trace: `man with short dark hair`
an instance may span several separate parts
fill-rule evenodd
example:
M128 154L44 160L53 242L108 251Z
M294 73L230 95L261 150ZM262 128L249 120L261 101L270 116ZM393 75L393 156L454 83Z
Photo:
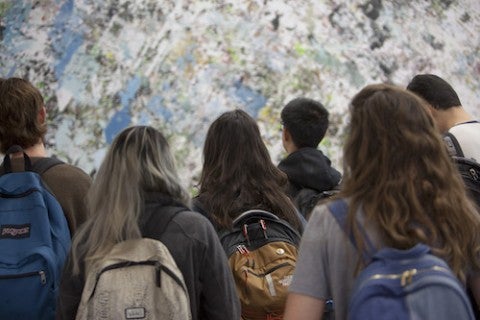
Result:
M283 127L282 136L282 140L284 148L289 155L279 163L278 167L287 174L289 181L289 187L288 192L302 214L307 218L317 199L319 194L325 191L329 191L337 187L341 179L341 174L331 166L331 161L317 147L325 136L329 123L329 113L321 103L311 99L305 98L297 98L287 103L281 112L281 116Z
M457 94L451 85L437 75L429 74L419 74L414 77L408 85L406 89L413 92L425 100L430 108L433 117L440 132L445 135L452 135L458 142L464 157L470 159L480 162L480 123L471 116L463 107Z
M457 94L451 85L437 75L429 74L419 74L414 77L406 88L422 98L428 105L437 127L443 136L445 143L450 154L456 157L456 164L468 190L472 198L480 209L479 169L480 157L480 123L471 116L463 107ZM480 312L476 307L474 310L476 319L480 319ZM473 302L474 301L473 294L469 288L468 293Z
M6 154L7 150L14 145L19 145L30 158L33 165L41 159L47 157L47 152L44 143L44 138L47 131L47 114L42 95L34 86L24 79L16 78L0 79L0 153ZM91 178L81 169L65 163L62 163L51 167L41 174L42 179L52 192L60 204L66 217L72 237L79 225L85 221L87 213L84 199L91 183ZM13 172L23 170L24 166L23 153L14 153L12 161ZM3 163L0 167L0 175L4 172Z

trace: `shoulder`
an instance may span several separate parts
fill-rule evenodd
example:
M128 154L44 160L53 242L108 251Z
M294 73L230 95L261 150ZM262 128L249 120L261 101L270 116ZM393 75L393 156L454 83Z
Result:
M49 176L64 179L72 178L73 179L91 180L91 177L78 167L71 165L67 163L60 163L60 164L53 166L47 170L42 174L45 176Z
M216 232L208 219L203 216L199 213L186 208L183 211L180 207L179 210L169 222L164 232L160 237L164 240L173 241L177 243L186 241L205 244L206 245L211 242L212 237L216 237ZM154 227L147 227L148 231L147 233L154 237L158 237L158 233L161 228L155 226L159 226L162 223L160 215L162 214L162 208L157 211L152 213L148 223Z
M472 138L471 134L480 134L480 122L476 121L467 121L469 122L465 122L457 124L452 127L448 130L448 133L453 135L461 140L466 139L467 140Z
M330 235L341 233L341 229L330 211L327 203L325 204L319 205L314 208L308 221L304 236L312 237L312 238L320 240L321 237L329 238Z

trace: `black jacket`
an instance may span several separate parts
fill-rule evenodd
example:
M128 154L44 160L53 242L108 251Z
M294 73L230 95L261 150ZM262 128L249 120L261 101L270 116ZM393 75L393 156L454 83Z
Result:
M341 179L341 174L331 166L331 161L319 150L312 148L302 148L290 154L278 164L278 168L287 174L289 181L289 187L288 192L291 197L294 198L300 190L308 188L320 192L334 189L339 183Z
M341 179L341 174L331 166L331 161L319 150L312 148L302 148L293 152L280 162L278 168L287 174L289 181L289 185L287 192L294 202L297 208L304 217L308 219L311 211L320 199L333 195L333 193L322 193L322 192L336 189Z
M168 206L180 206L169 198L157 193L147 194L145 212L140 223L141 230L144 237L160 240L169 250L182 273L188 290L192 314L192 320L207 320L240 319L240 306L233 278L227 262L226 256L221 246L216 233L209 221L198 213L193 212L186 208L175 215L169 223L162 235L158 235L162 212ZM74 319L78 305L80 301L84 283L84 275L72 277L68 262L62 278L60 296L57 312L57 319Z

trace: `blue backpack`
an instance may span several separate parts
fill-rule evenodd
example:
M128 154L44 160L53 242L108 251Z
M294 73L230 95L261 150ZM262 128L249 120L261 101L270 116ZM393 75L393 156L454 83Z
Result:
M364 253L363 257L370 260L365 269L362 270L356 279L349 301L348 312L348 318L354 320L383 319L381 320L422 319L442 320L459 319L466 320L475 318L468 298L462 285L455 276L445 261L430 253L430 248L423 244L418 244L407 250L402 250L386 247L372 254ZM344 232L347 232L346 221L348 206L344 200L336 200L328 205L332 214ZM366 245L372 251L373 247L366 237ZM352 234L348 234L351 242L356 246Z
M34 171L28 156L24 152L25 172L11 172L10 154L23 151L19 146L8 150L3 163L4 174L0 176L0 319L54 319L56 302L60 276L70 245L70 231L62 209L58 202L42 182L40 175ZM43 161L40 165L44 169L50 167L59 162L49 163Z

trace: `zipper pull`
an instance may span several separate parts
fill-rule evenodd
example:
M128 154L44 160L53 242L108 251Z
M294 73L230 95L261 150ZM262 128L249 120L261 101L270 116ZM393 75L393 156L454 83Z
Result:
M46 280L46 275L44 271L39 271L39 274L42 286L43 285L45 285L47 281Z
M249 251L245 245L239 245L237 246L237 250L240 254L244 255L248 255L249 253Z
M417 269L409 269L411 270L406 270L401 276L401 286L403 287L411 283L412 281L413 276L417 274Z
M474 168L470 168L469 171L472 177L475 181L478 181L479 180L479 176L475 169Z
M261 218L260 223L261 227L263 231L264 237L266 239L268 239L267 232L266 234L266 229L267 229L265 221L262 219Z
M252 245L250 243L250 239L248 233L248 224L244 224L243 227L243 234L247 241L248 246Z
M161 264L157 262L155 265L156 282L156 284L160 289L161 285Z

